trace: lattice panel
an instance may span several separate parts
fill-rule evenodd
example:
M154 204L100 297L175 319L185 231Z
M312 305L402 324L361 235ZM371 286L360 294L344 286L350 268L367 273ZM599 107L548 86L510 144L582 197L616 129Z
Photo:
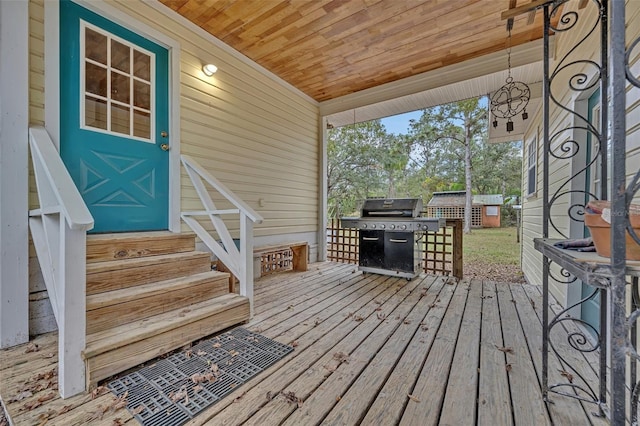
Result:
M263 253L261 257L261 276L278 272L293 270L293 251L289 248L281 249Z
M343 263L349 263L358 264L359 254L359 230L350 228L341 228L339 219L332 219L327 229L327 256L328 260Z

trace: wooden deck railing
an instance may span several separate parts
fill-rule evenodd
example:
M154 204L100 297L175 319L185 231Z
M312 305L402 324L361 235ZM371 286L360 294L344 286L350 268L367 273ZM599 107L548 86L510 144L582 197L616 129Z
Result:
M85 391L85 367L81 354L85 347L86 240L86 232L94 227L94 220L59 155L47 131L42 127L33 127L29 129L30 141L30 149L40 207L29 212L29 226L37 256L58 328L58 358L59 362L58 385L60 394L64 399Z
M205 210L201 211L183 211L181 215L182 219L196 234L202 241L239 281L240 294L248 298L250 303L250 316L253 317L253 227L254 223L261 223L264 218L238 197L192 158L186 155L181 156L182 163L198 195ZM240 231L238 248L221 217L221 215L239 215ZM224 210L217 209L210 195L206 183L237 208ZM220 242L206 229L199 223L196 217L208 217L221 241Z
M436 232L426 233L424 238L419 241L422 258L424 272L432 274L451 276L461 279L463 275L463 231L461 219L446 219L446 227ZM333 261L343 263L350 263L357 264L359 258L358 229L342 228L339 219L332 219L327 227L327 259Z

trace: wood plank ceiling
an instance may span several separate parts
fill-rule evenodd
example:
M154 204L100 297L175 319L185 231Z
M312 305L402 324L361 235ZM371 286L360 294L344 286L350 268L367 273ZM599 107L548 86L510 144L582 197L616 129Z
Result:
M159 0L164 4L319 102L328 100L501 50L508 46L506 22L501 17L501 11L528 4L531 0ZM542 38L542 11L535 14L515 16L511 42L513 46Z

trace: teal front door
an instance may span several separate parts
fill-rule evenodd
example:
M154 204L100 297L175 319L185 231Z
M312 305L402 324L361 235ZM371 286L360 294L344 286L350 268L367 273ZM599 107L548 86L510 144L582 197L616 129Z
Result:
M93 232L112 232L162 230L168 227L169 194L168 177L169 158L168 51L155 43L68 0L62 0L60 7L60 154L95 221Z

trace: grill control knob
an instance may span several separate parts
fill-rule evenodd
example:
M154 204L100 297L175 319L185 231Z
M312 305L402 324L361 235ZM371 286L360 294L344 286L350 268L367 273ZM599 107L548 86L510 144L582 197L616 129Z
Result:
M395 225L394 224L390 224L390 229L393 229L391 230L395 229Z
M363 223L362 226L362 228L367 228L367 224L365 223Z
M385 229L385 225L383 224L381 224L380 227L381 229Z
M407 226L408 225L403 224L401 227L402 230L406 230Z
M377 228L376 227L376 224L372 224L371 227L373 229Z

